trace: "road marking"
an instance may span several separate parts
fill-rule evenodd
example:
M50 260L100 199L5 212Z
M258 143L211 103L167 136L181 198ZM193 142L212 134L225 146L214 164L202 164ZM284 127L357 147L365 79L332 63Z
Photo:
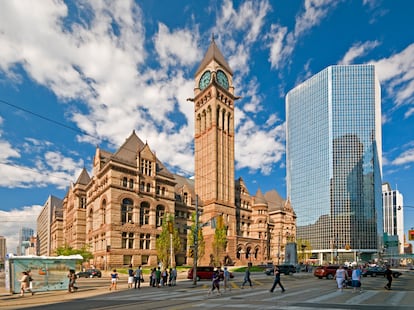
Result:
M399 305L406 295L407 292L393 292L392 296L386 300L386 304L391 305Z
M267 301L273 301L276 299L281 299L289 297L298 295L302 295L305 293L311 293L317 291L319 292L321 290L318 288L313 288L309 289L305 289L307 290L300 289L296 291L289 291L289 293L283 293L275 291L274 293L270 293L269 291L269 294L272 294L272 297L262 299L260 300Z
M366 300L367 300L376 295L380 292L378 291L364 291L361 293L353 293L359 295L354 296L346 301L345 304L359 304Z
M314 298L310 299L305 302L310 303L315 303L323 301L331 298L335 298L345 293L346 292L336 291L331 293L330 293Z

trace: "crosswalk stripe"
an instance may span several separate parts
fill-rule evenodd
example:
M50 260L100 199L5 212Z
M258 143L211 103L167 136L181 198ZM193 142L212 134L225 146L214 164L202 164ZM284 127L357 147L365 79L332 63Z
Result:
M359 304L368 299L378 294L378 291L364 291L361 293L354 293L359 295L354 296L346 301L345 304Z
M269 291L269 294L272 294L272 297L261 299L264 301L273 301L276 299L281 299L289 297L298 295L302 295L305 293L311 293L316 291L320 291L320 289L318 288L309 288L311 289L300 290L286 293L286 292L282 294L282 293L276 291L275 293L270 293Z
M408 292L393 292L392 296L386 300L386 304L391 305L396 305L400 304L402 300L403 300L407 293Z

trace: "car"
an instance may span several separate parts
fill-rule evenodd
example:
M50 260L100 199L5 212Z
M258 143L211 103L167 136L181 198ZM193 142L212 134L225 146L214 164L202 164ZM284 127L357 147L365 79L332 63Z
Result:
M277 265L278 269L279 267L279 272L282 274L289 275L295 273L296 273L296 267L293 265L284 264L282 265ZM272 268L267 268L265 271L266 275L273 275L274 273L274 267Z
M376 266L378 267L370 267L366 269L362 272L362 276L365 277L369 276L374 277L378 276L376 275L383 276L385 275L386 268ZM392 274L394 278L397 278L402 275L402 273L398 271L392 270Z
M317 267L314 271L314 276L319 278L320 279L324 278L328 279L332 279L335 277L336 271L339 267L339 265L328 265L324 266L321 266ZM349 269L346 267L343 268L346 270L348 277L351 277L352 275L352 269Z
M87 270L79 272L76 274L78 278L91 278L96 277L101 278L102 274L100 270L96 269L87 269Z
M216 269L215 267L211 266L197 266L197 275L196 277L197 281L204 279L211 280L213 277L214 269ZM187 277L189 279L193 279L193 268L192 268L188 270ZM224 276L224 271L220 269L220 280L223 280ZM232 272L230 272L230 278L234 278L234 276Z

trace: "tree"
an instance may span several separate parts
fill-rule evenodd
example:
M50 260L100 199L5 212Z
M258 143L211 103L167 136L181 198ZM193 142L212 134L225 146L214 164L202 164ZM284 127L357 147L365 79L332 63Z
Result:
M87 262L94 257L92 253L89 250L90 246L86 244L84 244L84 246L80 249L74 249L71 247L67 245L60 247L56 249L56 255L61 256L78 255L78 254L82 256L83 258L82 262Z
M202 229L199 224L199 228L197 230L196 223L196 214L194 211L192 214L192 224L189 232L188 239L188 243L190 247L195 247L195 239L196 231L198 231L198 236L197 259L198 257L197 262L204 256L205 252L205 242L203 236Z
M224 224L223 217L224 216L220 215L216 217L216 225L213 243L213 265L217 265L221 262L219 262L219 258L222 252L226 251L227 241L227 228Z
M298 255L298 261L306 262L305 261L308 255L304 252L306 251L308 254L312 249L309 240L299 239L296 240Z
M174 223L174 217L170 214L166 214L163 221L161 234L159 236L156 240L156 245L157 255L163 266L167 267L171 261L170 244L170 229L172 229L173 239L173 249L174 253L178 252L181 247L181 243L178 231L173 225L169 227L170 223Z

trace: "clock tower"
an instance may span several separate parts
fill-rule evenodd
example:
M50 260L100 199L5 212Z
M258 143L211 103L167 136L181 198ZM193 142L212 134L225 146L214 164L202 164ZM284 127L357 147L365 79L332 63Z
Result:
M204 223L210 222L214 223L221 223L227 230L227 242L226 247L218 250L214 248L214 236L217 228L214 224L203 228L203 235L205 242L205 254L200 261L205 264L222 262L225 256L236 252L236 224L234 158L234 101L239 98L234 96L233 77L233 72L217 46L213 38L207 51L200 65L195 74L194 104L195 122L195 192L199 197L199 203L203 211L199 222Z

